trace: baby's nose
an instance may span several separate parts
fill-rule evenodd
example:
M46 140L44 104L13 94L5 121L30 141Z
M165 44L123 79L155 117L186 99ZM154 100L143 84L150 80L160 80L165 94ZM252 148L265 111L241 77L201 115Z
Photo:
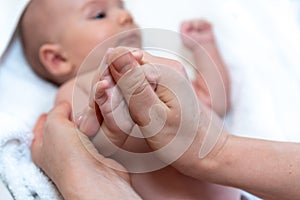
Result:
M132 24L133 23L133 19L131 15L128 11L124 10L121 10L118 16L118 23L123 26L124 25L128 24Z

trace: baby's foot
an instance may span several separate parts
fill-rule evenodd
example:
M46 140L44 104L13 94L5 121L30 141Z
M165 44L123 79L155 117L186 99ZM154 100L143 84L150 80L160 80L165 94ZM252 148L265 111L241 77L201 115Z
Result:
M132 86L124 83L128 73L130 73L132 69L139 68L143 73L148 82L151 83L152 89L155 90L159 76L155 67L149 64L145 64L141 61L144 55L140 50L129 51L127 48L119 47L109 53L107 60L109 64L108 69L104 74L104 76L100 82L95 86L95 101L99 106L103 118L103 122L101 126L101 129L105 135L114 145L126 150L133 152L147 152L149 148L144 139L142 134L136 124L132 119L128 109L127 101L129 103L133 93L124 94L120 92L119 88L120 86L125 87L132 88ZM116 148L106 144L101 143L102 140L98 133L93 140L93 142L100 151L104 147L104 151L108 151L108 154L113 153L116 149ZM123 76L121 71L127 71ZM112 148L111 150L107 150L108 148Z
M103 118L103 122L101 126L102 130L112 143L120 147L123 145L127 138L131 133L135 124L131 118L128 109L126 102L118 87L118 83L116 83L112 77L110 72L111 68L109 66L105 71L102 78L95 84L94 89L94 99L100 110ZM136 58L132 54L129 50L122 51L119 47L108 54L106 59L109 61L108 66L113 65L118 68L125 69L126 67L133 66L137 67L139 64Z
M128 112L127 106L116 84L112 78L109 70L107 61L109 57L111 49L106 54L104 58L106 61L99 71L104 71L103 73L95 74L94 79L92 83L93 87L89 95L89 104L82 113L76 120L80 130L82 132L90 138L94 138L95 136L104 133L114 144L121 145L124 141L128 135L124 133L130 133L133 126L133 123ZM120 59L116 59L116 63L117 61Z
M182 37L182 41L185 47L186 47L190 50L193 51L201 45L205 48L208 45L215 45L215 42L211 24L205 20L201 19L196 19L194 20L186 21L181 24L180 33L181 31Z

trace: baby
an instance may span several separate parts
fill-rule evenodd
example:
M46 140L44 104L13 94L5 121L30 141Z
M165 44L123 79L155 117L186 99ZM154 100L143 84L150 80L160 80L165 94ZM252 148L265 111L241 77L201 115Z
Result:
M120 33L138 28L130 14L124 8L121 0L31 0L25 12L21 21L21 29L24 52L28 62L36 74L49 81L61 86L57 94L56 103L66 100L72 102L72 93L75 82L75 77L84 59L94 47L110 38L110 37ZM199 181L183 175L170 166L153 172L141 174L131 174L132 187L140 194L143 199L163 199L167 198L176 199L239 199L240 197L238 190L207 183ZM203 77L197 74L194 82L195 90L201 101L210 106L220 115L224 115L229 105L217 102L230 102L225 98L229 98L229 81L224 64L222 62L215 45L210 25L203 20L187 21L182 24L181 31L184 34L191 37L205 48L214 59L225 84L225 88L227 95L218 96L220 90L224 87L213 83L216 75L212 65L203 54L202 49L189 40L183 37L183 42L185 46L191 50L194 55L197 66L199 66ZM136 47L141 47L141 39L139 34L135 34L135 40L124 37L119 40L113 40L109 43L104 43L103 52L98 56L104 56L107 49L113 47L123 46ZM79 76L82 78L88 80L82 87L87 97L90 95L91 81L96 69L91 67ZM96 127L100 125L94 116L88 116L87 121L91 120ZM94 137L93 142L97 143L94 134L89 137ZM211 99L219 99L212 104ZM105 114L100 110L102 113L105 124ZM125 63L118 63L122 68ZM91 126L87 126L87 131L90 127ZM133 146L136 144L127 144Z

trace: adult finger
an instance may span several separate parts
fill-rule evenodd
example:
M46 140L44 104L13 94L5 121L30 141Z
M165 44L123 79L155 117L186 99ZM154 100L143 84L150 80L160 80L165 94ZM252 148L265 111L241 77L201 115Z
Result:
M49 121L56 120L69 121L71 116L71 107L68 103L64 102L63 102L59 104L51 110L50 111L48 114L48 119Z
M41 152L41 148L43 143L43 138L44 128L46 121L47 115L45 114L43 115L41 115L35 125L35 126L33 130L34 137L31 146L31 152L33 161L39 165L39 153Z
M43 132L46 121L47 116L48 115L44 114L40 116L35 125L33 131L34 135L34 139L33 142L40 142L43 136Z
M151 120L150 112L152 108L159 106L164 110L168 110L164 103L160 100L153 90L151 86L147 80L143 69L129 50L125 48L119 47L114 50L110 55L108 61L110 70L112 75L114 79L121 91L128 105L130 112L131 116L136 123L141 126L148 125Z

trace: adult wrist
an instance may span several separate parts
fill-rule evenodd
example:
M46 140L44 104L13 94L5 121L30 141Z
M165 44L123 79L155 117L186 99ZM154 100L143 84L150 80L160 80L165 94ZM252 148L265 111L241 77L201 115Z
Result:
M89 175L82 173L83 169L79 166L71 165L72 166L64 167L65 171L62 172L60 176L53 180L58 189L66 200L71 199L75 199L73 200L80 199L84 199L83 193L84 187L81 186L81 184L85 184L86 180L83 180Z
M228 144L233 136L229 134L225 131L223 130L220 134L217 140L215 145L213 146L211 151L204 157L200 158L198 152L193 155L194 158L189 161L192 164L186 166L185 168L181 170L179 169L182 173L200 180L216 183L218 182L218 178L217 176L218 174L222 174L222 167L225 160L226 162L226 158L223 157L224 153L224 149Z
M207 176L206 179L211 179L214 177L211 175L217 174L222 168L223 162L228 158L224 158L224 150L232 138L234 136L229 134L225 131L222 131L215 145L210 153L205 157L199 160L200 167L202 172Z

